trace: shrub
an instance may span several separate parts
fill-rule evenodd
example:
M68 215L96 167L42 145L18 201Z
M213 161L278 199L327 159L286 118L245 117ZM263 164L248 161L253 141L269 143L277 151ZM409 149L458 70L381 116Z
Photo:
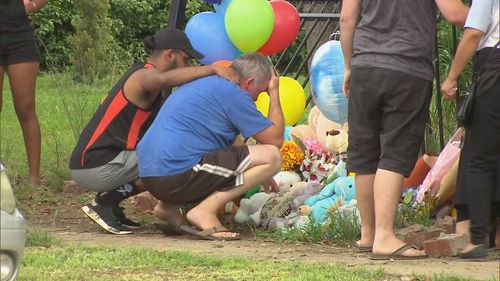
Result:
M109 1L95 0L89 0L85 1L75 1L75 8L79 15L72 20L76 33L70 37L73 55L72 59L74 70L74 78L80 82L90 83L103 76L110 73L110 68L116 60L114 60L114 56L119 52L115 41L111 34L111 21L108 17Z

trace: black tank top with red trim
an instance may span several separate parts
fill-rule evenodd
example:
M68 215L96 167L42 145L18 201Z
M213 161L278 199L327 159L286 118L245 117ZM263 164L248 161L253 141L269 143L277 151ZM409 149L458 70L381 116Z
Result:
M151 124L161 107L161 96L160 94L149 110L144 110L138 107L127 99L123 92L124 85L128 78L136 71L143 68L150 68L155 67L151 64L137 63L128 70L111 90L102 102L83 131L72 153L69 165L70 169L83 169L94 168L105 164L111 161L121 152L125 150L135 150L137 144Z

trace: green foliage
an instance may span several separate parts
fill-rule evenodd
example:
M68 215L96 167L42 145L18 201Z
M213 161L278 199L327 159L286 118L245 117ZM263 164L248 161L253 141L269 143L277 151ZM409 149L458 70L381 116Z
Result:
M116 44L111 34L111 21L108 17L109 1L95 0L88 0L86 1L75 1L75 8L78 15L73 19L72 23L75 28L76 34L70 37L72 45L74 73L76 80L81 82L90 83L103 76L110 73L110 66L116 61L114 55L118 55L116 48Z
M36 37L41 54L41 70L61 71L71 66L72 46L72 38L76 31L72 23L73 20L81 20L81 12L78 7L83 5L88 7L88 12L97 14L102 12L102 6L109 2L107 17L111 24L106 23L104 27L112 36L115 42L112 42L110 48L119 54L115 59L122 65L130 64L130 62L144 60L147 54L142 43L143 38L152 34L157 30L167 25L171 1L157 0L120 0L94 1L99 5L94 5L92 1L56 0L51 0L42 10L32 15L32 22L36 32ZM213 10L210 4L200 0L187 1L185 19L180 28L184 28L186 22L194 15L200 12ZM78 58L82 55L78 53Z
M433 204L433 198L429 196L425 196L424 200L420 203L417 203L413 197L417 195L411 192L407 192L400 202L398 216L398 222L395 224L399 227L403 227L408 226L414 224L419 224L428 227L432 226L432 221L430 215Z
M32 23L36 33L36 40L40 49L41 57L41 69L46 70L63 70L70 66L70 56L71 52L70 37L74 32L74 28L71 23L71 21L75 13L75 9L73 5L73 0L50 0L46 6L38 12L31 15Z
M430 107L429 121L427 125L426 134L425 151L433 153L438 153L441 151L439 135L439 121L442 116L444 143L453 135L457 128L456 118L455 115L456 105L454 100L447 100L443 98L441 94L437 95L436 92L436 84L434 81L433 96ZM453 43L452 28L450 24L444 21L440 21L438 24L438 47L439 71L440 81L443 82L446 78L450 68L454 55L454 48ZM471 83L472 75L472 65L471 62L461 75L459 82L459 90L465 88ZM462 33L457 27L457 45ZM438 106L438 101L441 103L442 115L439 115Z

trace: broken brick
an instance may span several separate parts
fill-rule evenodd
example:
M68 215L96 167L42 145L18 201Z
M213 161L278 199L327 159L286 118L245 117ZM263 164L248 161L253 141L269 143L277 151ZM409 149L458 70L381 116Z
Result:
M438 237L430 240L424 241L423 245L426 253L431 256L436 257L449 257L458 255L458 252L466 246L468 242L466 235L462 234L461 235L455 234L443 234Z

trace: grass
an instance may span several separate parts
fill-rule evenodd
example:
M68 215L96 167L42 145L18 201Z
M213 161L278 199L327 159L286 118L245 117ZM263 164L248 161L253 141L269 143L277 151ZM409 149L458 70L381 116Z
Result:
M61 241L53 235L47 232L41 228L39 227L33 227L27 229L26 246L27 247L46 247L59 246L61 243Z
M381 270L369 271L362 268L350 269L346 266L325 264L312 264L292 262L262 260L258 261L250 259L236 257L226 258L198 256L185 252L174 251L164 252L143 248L93 247L74 244L58 247L44 248L36 247L28 248L18 280L381 280L389 277Z

